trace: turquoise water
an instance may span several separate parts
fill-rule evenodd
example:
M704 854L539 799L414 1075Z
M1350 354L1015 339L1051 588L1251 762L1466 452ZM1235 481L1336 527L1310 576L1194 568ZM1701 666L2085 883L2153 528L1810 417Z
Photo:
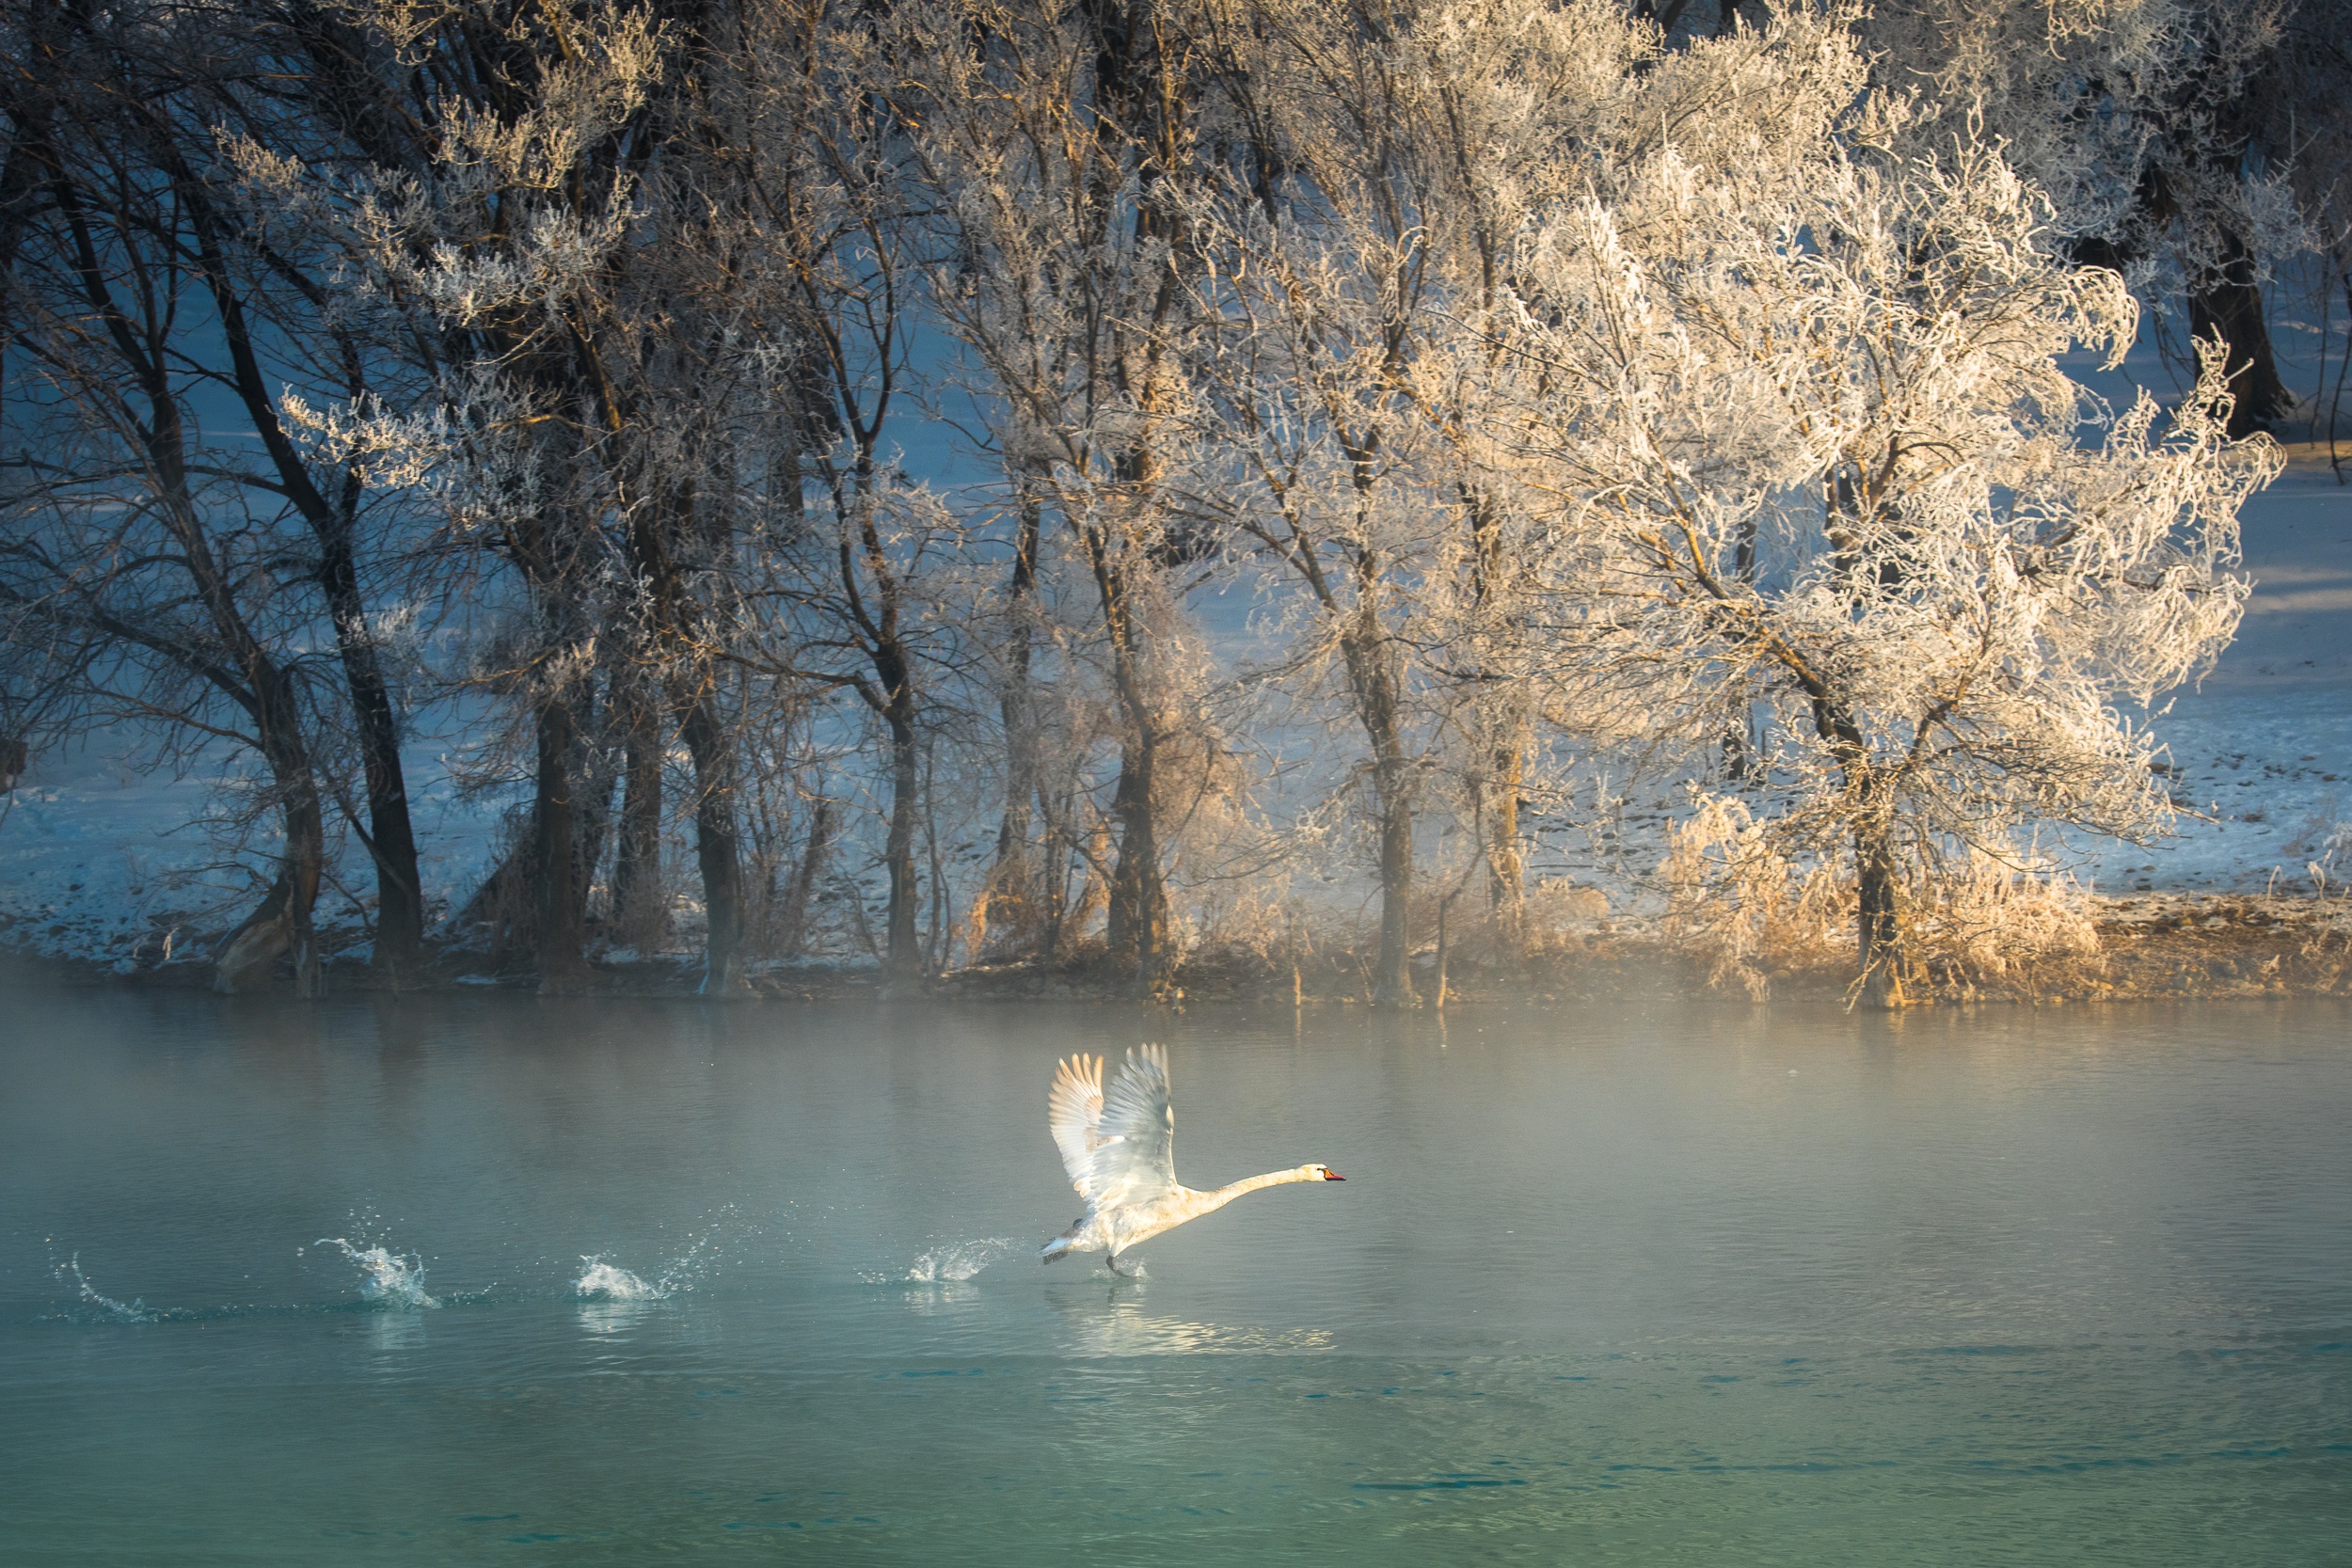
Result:
M0 1027L0 1557L12 1564L629 1562L807 1559L853 1563L2341 1563L2352 1509L2352 1012L2335 1003L1873 1018L1724 1006L1477 1010L1387 1024L1354 1012L563 1005L496 995L279 1006L184 995L40 992L17 984ZM1042 1123L1053 1058L1153 1037L1171 1047L1181 1176L1198 1186L1321 1159L1349 1181L1273 1189L1142 1247L1136 1282L1032 1257L1077 1212Z

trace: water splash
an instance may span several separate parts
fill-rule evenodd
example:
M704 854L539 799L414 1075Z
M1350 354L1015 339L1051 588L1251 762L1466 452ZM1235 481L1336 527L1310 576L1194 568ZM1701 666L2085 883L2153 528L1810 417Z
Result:
M382 1245L359 1247L343 1238L321 1238L314 1245L338 1247L361 1272L359 1290L364 1300L393 1309L418 1309L437 1307L443 1304L426 1292L421 1259L415 1254L394 1254Z
M719 1249L733 1228L737 1211L732 1203L720 1209L699 1233L689 1233L687 1249L668 1261L652 1280L605 1260L603 1255L582 1255L582 1271L573 1289L582 1300L608 1302L655 1301L692 1291L720 1265Z
M928 1250L914 1259L901 1280L921 1283L958 1282L971 1279L988 1266L1021 1249L1023 1243L1011 1237L996 1237L949 1243Z
M720 1209L700 1234L689 1234L687 1249L666 1264L654 1283L663 1295L692 1290L720 1265L718 1252L723 1239L734 1227L738 1213L732 1203Z
M630 1271L607 1263L598 1256L582 1256L583 1271L575 1285L576 1293L584 1300L610 1302L635 1302L663 1299L672 1292L663 1283L647 1281Z
M60 1281L70 1281L75 1288L78 1298L85 1306L93 1309L96 1322L146 1324L161 1322L161 1314L147 1307L141 1299L135 1298L127 1304L103 1295L86 1277L80 1268L77 1251L65 1264L57 1266L55 1272Z

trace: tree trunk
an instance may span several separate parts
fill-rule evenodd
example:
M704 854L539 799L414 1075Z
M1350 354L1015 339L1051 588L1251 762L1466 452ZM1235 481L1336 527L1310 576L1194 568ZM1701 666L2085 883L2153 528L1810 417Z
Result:
M1107 944L1111 963L1131 969L1136 988L1148 993L1158 985L1166 957L1168 904L1157 831L1156 792L1161 733L1156 694L1146 683L1151 650L1132 572L1148 571L1154 552L1152 528L1162 467L1154 426L1172 403L1174 374L1164 358L1161 333L1186 295L1178 274L1184 219L1154 194L1191 154L1184 135L1193 92L1187 49L1165 49L1161 14L1139 0L1099 0L1081 12L1096 44L1095 90L1099 112L1135 151L1135 198L1120 193L1130 173L1118 153L1095 163L1096 196L1106 213L1132 202L1136 254L1157 256L1150 264L1160 271L1150 307L1129 342L1124 323L1105 341L1118 383L1142 418L1130 441L1111 463L1120 517L1093 519L1077 529L1089 555L1113 658L1114 682L1127 724L1112 813L1120 825L1120 845L1108 892Z
M612 800L617 780L608 747L598 743L598 724L592 709L575 716L575 727L580 738L572 762L574 818L572 887L584 938L596 876L613 815Z
M1131 735L1122 750L1120 770L1115 791L1112 814L1120 825L1120 840L1108 895L1106 937L1109 958L1115 965L1131 970L1138 986L1147 990L1159 980L1167 934L1168 905L1156 835L1155 782L1158 745L1152 736Z
M2225 230L2220 237L2225 254L2221 265L2198 281L2189 297L2191 331L2199 339L2221 338L2225 346L2225 369L2234 402L2226 433L2237 440L2263 429L2293 409L2294 399L2278 372L2253 260L2237 234Z
M613 883L612 907L614 936L621 945L642 951L658 945L666 933L666 903L660 872L663 738L659 708L648 697L642 675L632 675L620 688L617 704L624 731L624 786Z
M1410 796L1399 760L1384 760L1380 770L1391 778L1381 788L1380 873L1382 889L1380 949L1375 978L1374 1006L1382 1010L1399 1010L1418 1005L1410 976L1410 900L1414 872L1412 844L1413 813Z
M1864 1005L1877 1009L1899 1006L1903 1001L1899 972L1900 953L1895 857L1884 822L1867 818L1855 829L1855 849L1858 882L1858 958Z
M1530 728L1523 700L1504 683L1505 696L1479 699L1492 746L1484 778L1473 778L1474 808L1486 840L1481 847L1487 863L1489 902L1499 944L1509 960L1518 962L1525 955L1524 855L1519 840L1518 816ZM1466 485L1461 493L1470 523L1473 549L1470 552L1473 601L1487 635L1511 624L1515 569L1498 511L1486 492Z
M1008 606L1009 645L999 709L1006 741L1005 795L994 861L986 884L987 914L992 926L1009 933L993 943L999 952L1023 953L1034 948L1039 922L1037 869L1033 863L1031 837L1034 801L1039 781L1038 745L1032 690L1034 567L1040 534L1041 507L1025 487Z
M1747 779L1756 761L1752 754L1750 727L1752 715L1744 686L1736 691L1736 708L1725 727L1721 744L1725 779L1736 782ZM1756 578L1757 522L1753 514L1742 520L1738 531L1733 571L1739 583L1749 586ZM1724 9L1727 20L1734 13L1728 0Z
M1072 803L1067 796L1057 798L1050 795L1040 797L1044 822L1044 857L1038 884L1041 894L1041 928L1038 955L1049 964L1060 958L1069 905L1069 869L1073 851L1067 826Z
M1441 1013L1448 999L1448 966L1450 958L1449 917L1453 893L1449 892L1440 897L1438 904L1433 1005ZM1295 996L1298 987L1295 970Z
M215 990L234 995L267 988L279 958L292 956L295 995L310 999L323 993L323 976L312 921L325 859L323 807L299 724L299 710L291 682L274 667L250 665L260 738L278 793L285 838L277 875L259 907L223 942L215 961Z
M1826 687L1816 686L1811 703L1816 731L1832 748L1840 770L1846 801L1851 814L1857 883L1857 959L1864 1004L1876 1008L1901 1006L1899 916L1897 898L1899 880L1891 817L1883 799L1883 783L1870 771L1867 745L1846 705L1834 699Z
M564 691L551 691L544 697L537 710L536 768L533 816L533 932L536 964L543 993L564 993L583 989L588 976L582 952L585 938L583 905L577 884L576 825L572 766L578 736L577 718Z
M1524 850L1520 842L1518 816L1525 764L1526 739L1524 716L1515 710L1510 720L1510 741L1494 749L1488 786L1491 792L1486 816L1489 900L1501 948L1513 962L1523 958L1526 949Z
M368 629L345 511L345 527L322 534L321 581L337 634L339 651L351 700L370 816L368 848L376 870L377 901L376 932L373 966L396 982L415 967L421 953L424 917L417 852L399 749L399 724L377 649Z
M60 59L68 8L52 4L25 8L24 41L32 57L20 62L9 86L8 109L8 150L0 165L0 277L12 277L23 238L39 203L41 185L57 175L48 139L56 110L55 89L72 79ZM8 332L10 291L0 290L0 344L13 341ZM4 393L9 356L0 353L0 393Z
M1409 761L1405 754L1397 685L1380 648L1357 636L1343 637L1342 645L1358 689L1359 714L1375 755L1375 784L1379 827L1379 874L1381 889L1380 946L1373 981L1373 1006L1385 1011L1400 1010L1418 1005L1410 976L1410 901L1413 879L1414 789Z
M733 757L727 736L707 693L686 708L680 725L696 774L695 816L697 861L703 885L707 916L706 974L702 993L714 996L740 994L747 989L741 970L742 900L738 836L734 820Z
M323 994L322 967L316 946L313 916L324 860L323 818L316 794L298 784L283 809L286 840L278 874L259 907L223 942L215 958L214 990L222 994L241 994L265 990L273 980L278 959L292 955L295 995L310 999Z
M830 798L820 796L811 816L804 848L787 892L777 939L779 957L799 958L805 952L807 912L831 847L834 829L834 803Z
M398 983L421 954L424 915L417 852L399 748L399 722L378 649L369 629L357 565L357 534L364 488L358 471L345 467L340 495L330 501L281 424L244 297L232 284L221 230L203 184L182 164L176 150L163 156L186 197L203 271L219 316L220 333L231 359L233 385L275 468L284 494L310 527L320 546L317 578L335 631L349 696L370 819L364 838L376 870L377 911L373 966ZM363 390L352 344L342 339L351 392L358 397Z
M1160 735L1142 668L1148 655L1128 575L1111 556L1116 546L1104 528L1090 525L1079 531L1089 552L1112 655L1113 685L1127 722L1111 815L1120 824L1120 844L1108 892L1106 936L1108 958L1113 964L1132 971L1136 986L1148 991L1159 979L1166 940L1168 907L1156 830L1156 780Z
M894 977L908 978L919 972L922 958L915 927L919 895L914 852L920 799L917 734L913 721L912 704L905 699L903 685L885 717L890 736L893 792L884 855L889 885L885 942L885 967Z

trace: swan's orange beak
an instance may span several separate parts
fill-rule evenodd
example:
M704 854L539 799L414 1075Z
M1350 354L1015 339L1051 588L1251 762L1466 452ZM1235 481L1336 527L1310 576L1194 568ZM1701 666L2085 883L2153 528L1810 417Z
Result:
M1327 1168L1325 1172L1325 1180L1347 1180L1339 1174Z

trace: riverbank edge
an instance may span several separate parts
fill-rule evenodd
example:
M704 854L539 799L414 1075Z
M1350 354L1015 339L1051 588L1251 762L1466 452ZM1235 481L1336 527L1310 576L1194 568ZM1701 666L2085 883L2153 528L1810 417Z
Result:
M1988 972L1914 975L1905 1001L1919 1006L2352 995L2352 902L2341 895L2148 893L2094 900L2097 952L2066 954ZM1186 1003L1293 1001L1304 1006L1369 1006L1368 968L1355 953L1326 953L1294 966L1242 952L1191 954L1148 992L1098 959L979 965L914 981L891 981L872 965L760 965L727 1000L744 1002L1041 1001ZM1850 1002L1851 960L1826 954L1754 958L1735 975L1646 924L1616 920L1568 932L1522 963L1505 969L1459 952L1449 955L1446 1006L1518 1005L1712 994L1731 1001ZM355 958L332 959L326 968L328 993L537 993L536 976L522 969L494 970L480 951L439 950L398 982ZM134 990L210 990L210 963L188 958L135 969L32 953L0 936L0 953L55 985ZM702 965L689 957L593 964L580 995L668 1000L704 996ZM1436 1003L1435 955L1424 951L1414 965L1422 1007Z

